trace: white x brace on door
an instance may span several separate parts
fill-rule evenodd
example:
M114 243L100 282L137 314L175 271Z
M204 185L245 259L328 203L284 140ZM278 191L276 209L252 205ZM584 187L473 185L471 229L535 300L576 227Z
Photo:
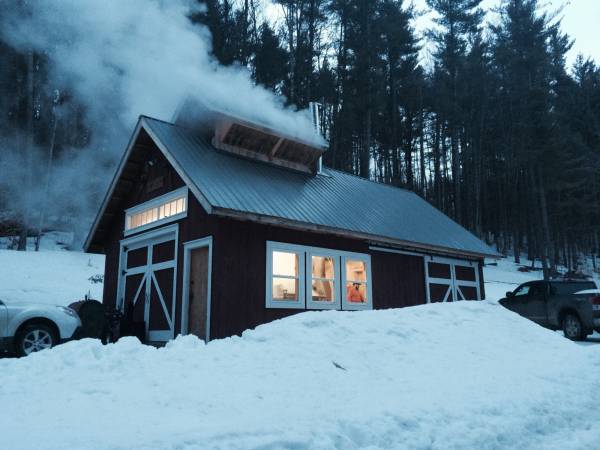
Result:
M479 273L479 263L475 261L460 260L440 257L425 257L426 298L428 303L439 302L446 302L464 300L481 300Z
M117 295L117 308L137 322L144 322L147 341L162 342L174 338L174 330L177 260L178 226L173 225L122 240L121 245L119 280Z

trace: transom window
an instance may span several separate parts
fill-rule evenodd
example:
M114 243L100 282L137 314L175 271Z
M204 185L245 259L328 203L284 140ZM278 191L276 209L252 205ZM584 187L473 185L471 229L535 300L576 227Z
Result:
M140 231L185 217L187 210L188 197L187 188L182 188L133 207L126 210L125 223L125 234L128 234Z
M370 284L370 255L273 242L268 241L267 246L267 295L266 304L268 308L329 309L343 309L348 310L372 308Z

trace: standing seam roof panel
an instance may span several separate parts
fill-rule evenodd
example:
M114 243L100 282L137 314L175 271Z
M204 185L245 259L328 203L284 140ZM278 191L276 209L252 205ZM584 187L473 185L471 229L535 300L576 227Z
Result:
M497 255L494 250L413 192L374 182L341 172L325 168L325 175L314 176L243 158L217 150L191 130L154 119L144 118L145 123L173 157L213 207L278 218L362 233L384 238L478 254Z

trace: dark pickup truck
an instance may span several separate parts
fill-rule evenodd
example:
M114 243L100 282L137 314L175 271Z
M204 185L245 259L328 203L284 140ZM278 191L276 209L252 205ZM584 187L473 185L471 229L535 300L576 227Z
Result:
M600 292L594 282L590 281L533 281L522 284L513 291L506 293L506 297L500 300L501 305L547 328L555 330L562 329L566 337L573 340L583 340L595 330L600 332Z

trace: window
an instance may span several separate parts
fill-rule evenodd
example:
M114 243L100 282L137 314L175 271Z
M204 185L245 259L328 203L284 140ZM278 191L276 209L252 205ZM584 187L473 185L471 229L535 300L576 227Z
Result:
M363 309L370 307L370 295L368 281L368 260L345 256L343 257L344 265L344 282L345 292L344 309Z
M370 284L370 255L272 242L267 242L267 294L266 305L270 308L347 309L347 310L372 308Z
M304 308L305 304L303 295L304 291L303 287L304 271L304 253L291 246L273 244L268 246L267 267L267 306L274 308Z
M125 225L125 234L141 231L161 224L166 223L185 217L187 210L187 188L182 188L151 200L126 210Z
M334 253L307 251L310 268L309 277L307 277L307 291L310 296L307 300L307 305L309 308L322 309L338 309L340 305L339 284L336 280L339 279L338 271L339 259Z
M524 285L516 289L514 293L515 298L516 297L519 297L528 296L530 291L531 285Z
M597 288L595 282L555 282L551 284L553 289L554 293L561 295L570 295L583 290L596 290Z

